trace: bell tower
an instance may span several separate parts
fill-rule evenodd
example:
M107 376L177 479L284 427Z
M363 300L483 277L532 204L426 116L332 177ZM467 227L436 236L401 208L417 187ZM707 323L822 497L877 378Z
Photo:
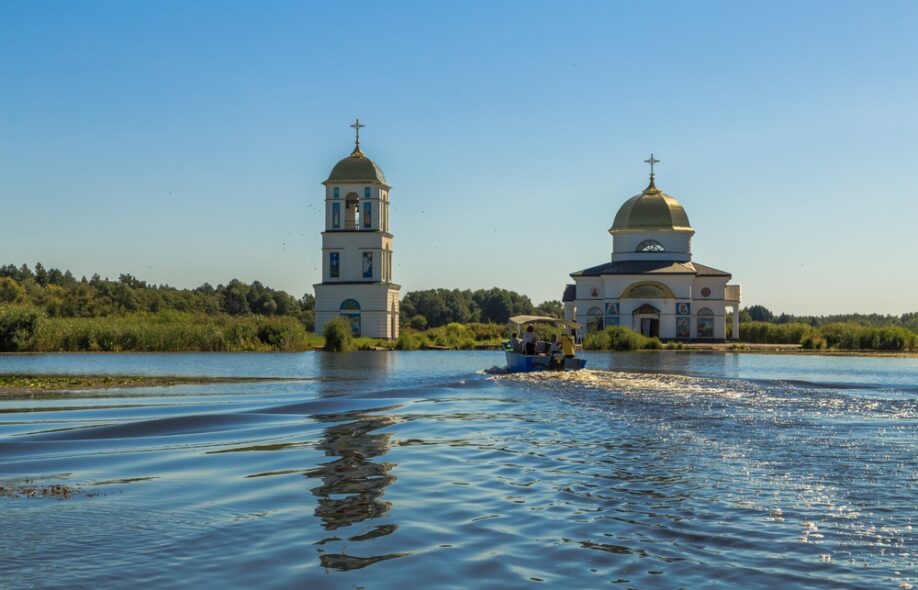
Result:
M378 165L365 156L360 147L360 129L365 126L358 119L351 126L355 131L355 146L351 154L337 163L325 182L325 229L322 233L322 282L316 285L316 331L320 334L326 322L338 316L346 317L351 323L353 335L392 339L398 336L400 286L392 283L393 236L389 231L389 193L391 188Z

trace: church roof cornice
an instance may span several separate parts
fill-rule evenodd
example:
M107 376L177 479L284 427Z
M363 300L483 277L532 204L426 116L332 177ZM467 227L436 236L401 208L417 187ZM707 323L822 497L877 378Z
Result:
M619 261L607 263L569 274L572 278L593 277L598 277L610 275L688 275L732 278L732 274L694 262L682 262L647 260L633 260L629 261Z

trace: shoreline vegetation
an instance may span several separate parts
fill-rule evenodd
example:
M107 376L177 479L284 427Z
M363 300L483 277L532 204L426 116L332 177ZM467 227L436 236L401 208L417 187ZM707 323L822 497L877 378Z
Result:
M323 349L333 351L362 350L500 349L509 335L508 318L519 313L562 317L561 301L548 301L536 306L527 296L499 288L475 290L437 289L408 292L402 300L400 337L395 341L352 337L345 321L329 322L321 336L314 333L314 298L308 294L298 298L255 282L246 284L234 279L225 285L178 289L165 285L153 286L130 275L120 275L117 282L97 276L77 279L69 272L37 265L0 266L0 352L296 352ZM918 313L891 316L854 314L830 316L776 316L762 305L741 309L739 343L662 342L616 326L583 335L585 350L687 350L903 354L918 352ZM561 331L557 326L539 325L536 330L544 340Z
M31 398L38 397L56 397L54 394L76 391L100 389L154 387L166 387L186 384L197 385L312 380L305 378L243 377L180 376L115 375L51 374L47 375L31 374L0 374L0 395L5 397L27 395Z

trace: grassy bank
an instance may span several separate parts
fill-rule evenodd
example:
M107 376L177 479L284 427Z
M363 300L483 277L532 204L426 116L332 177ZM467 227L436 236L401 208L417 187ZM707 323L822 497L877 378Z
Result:
M34 375L18 374L4 375L0 374L0 395L10 395L25 394L32 398L37 394L81 390L144 387L159 387L186 384L231 383L266 381L275 381L280 380L275 378L245 377L210 377L111 375ZM280 379L286 381L292 379Z
M301 321L297 317L252 315L234 316L223 314L208 315L170 311L158 313L139 313L90 318L47 317L37 309L28 306L0 305L0 352L51 352L120 351L157 352L208 351L232 352L249 351L297 351L310 350L322 345L322 339L306 331Z
M807 350L912 352L918 350L918 334L903 327L879 327L865 326L853 323L832 323L817 327L801 323L789 323L781 324L765 322L742 322L740 326L740 341L751 343L780 344L798 344Z

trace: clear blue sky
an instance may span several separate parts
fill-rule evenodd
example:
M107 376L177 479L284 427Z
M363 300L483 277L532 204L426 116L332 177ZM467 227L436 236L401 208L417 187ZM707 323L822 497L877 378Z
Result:
M365 123L361 145L392 183L395 279L406 291L436 287L480 288L498 286L527 293L535 302L558 298L570 272L607 261L612 247L608 229L621 202L645 188L649 152L659 157L657 185L683 202L695 229L694 260L731 272L744 289L744 302L791 313L918 311L918 2L190 2L53 2L5 0L0 12L0 262L28 262L114 277L121 273L181 287L254 280L301 295L319 280L323 182L334 163L351 151L353 117Z

